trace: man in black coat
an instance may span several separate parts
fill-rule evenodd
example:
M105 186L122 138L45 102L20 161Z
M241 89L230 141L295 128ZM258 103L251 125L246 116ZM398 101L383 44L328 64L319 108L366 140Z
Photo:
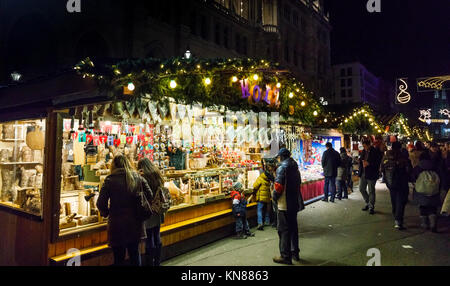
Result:
M324 197L321 201L328 202L329 190L331 187L331 195L330 202L334 202L336 193L336 182L337 170L341 163L340 155L337 151L333 149L332 145L329 141L326 145L327 150L323 153L322 160L322 165L325 178L324 189Z
M366 205L362 210L366 212L368 209L370 214L374 214L375 204L375 188L376 182L380 176L380 165L382 158L383 154L377 149L372 146L370 140L363 140L363 146L364 150L362 151L359 162L359 175L360 179L359 188L362 195L365 201ZM367 187L368 189L369 192L367 192Z
M296 162L291 157L291 152L283 147L278 153L281 163L276 172L275 185L275 189L272 194L273 198L277 203L278 210L277 217L278 222L277 227L279 238L280 257L273 258L274 263L288 264L288 265L292 264L292 257L299 262L299 251L298 232L297 213L305 208L300 191L301 183L301 176Z

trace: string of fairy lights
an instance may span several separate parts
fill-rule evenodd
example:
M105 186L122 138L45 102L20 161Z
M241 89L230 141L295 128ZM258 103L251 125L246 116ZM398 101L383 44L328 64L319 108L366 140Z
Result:
M263 60L246 58L224 59L202 59L192 57L188 58L157 59L151 58L147 59L129 60L113 64L97 66L87 57L73 68L82 76L95 79L101 87L118 97L124 94L135 95L148 94L156 101L162 101L168 96L186 104L201 102L205 107L214 106L223 106L232 110L279 111L281 115L294 118L304 124L310 125L317 124L325 113L322 106L305 87L302 82L298 81L290 72L281 69L278 64ZM243 82L248 85L249 99L243 101L242 90ZM257 98L256 105L253 99Z
M360 108L354 109L353 112L346 116L340 119L343 120L339 124L339 128L345 133L364 135L384 134L382 133L386 132L381 128L382 124L377 121L370 108L366 106Z

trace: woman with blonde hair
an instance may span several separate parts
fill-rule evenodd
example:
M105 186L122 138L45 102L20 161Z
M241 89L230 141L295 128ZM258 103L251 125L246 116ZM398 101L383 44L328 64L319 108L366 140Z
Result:
M97 206L100 212L103 217L108 217L108 238L109 244L113 249L115 265L123 265L125 260L125 254L127 249L131 265L140 266L141 262L139 250L139 243L142 238L145 238L144 222L138 218L137 208L138 206L138 193L143 191L149 203L153 198L152 191L147 183L132 167L128 159L122 155L118 155L114 157L111 166L111 174L106 177L100 192L97 202Z
M164 214L153 214L149 219L145 221L145 225L147 237L146 244L146 264L149 266L160 266L162 244L160 237L160 226L164 221ZM138 163L138 169L143 178L146 180L150 187L154 192L154 194L162 187L164 186L164 180L158 168L147 158L142 158Z

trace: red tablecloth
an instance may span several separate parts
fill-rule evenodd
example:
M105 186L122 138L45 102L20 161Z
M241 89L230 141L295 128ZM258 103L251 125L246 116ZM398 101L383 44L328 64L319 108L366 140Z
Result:
M302 183L301 187L301 191L302 195L304 201L306 201L317 197L323 195L324 191L324 180L318 180L320 181L316 181L308 183Z

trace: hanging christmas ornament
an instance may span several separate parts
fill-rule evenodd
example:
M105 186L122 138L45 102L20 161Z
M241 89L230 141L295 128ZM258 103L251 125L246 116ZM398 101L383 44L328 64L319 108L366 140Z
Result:
M187 114L188 118L191 119L193 118L194 114L194 109L192 105L189 105L185 106L185 107Z
M183 120L186 115L186 110L187 110L186 106L182 104L178 104L177 107L178 115L181 120Z
M182 120L182 139L188 142L192 141L191 124L190 120L186 117Z
M121 116L122 114L123 116L124 110L123 103L121 102L115 102L114 104L113 102L112 110L112 114L117 117Z
M163 121L162 120L157 111L157 107L155 103L150 101L149 100L148 105L149 111L152 118L155 123L159 123Z
M244 128L242 126L238 126L236 130L236 138L238 146L242 146L243 145L245 141Z
M176 103L171 102L170 104L169 102L169 106L171 117L172 122L177 122L178 120L176 116L177 114L177 107Z
M167 104L164 102L162 102L158 104L157 107L162 118L163 119L167 117L169 112L169 108Z
M98 106L98 109L96 113L98 115L96 116L103 117L107 114L106 113L107 109L111 106L110 105L108 102L107 104L103 104Z
M229 143L233 143L233 142L236 137L236 132L234 126L228 126L227 131L226 129L227 140Z
M255 144L259 143L258 142L258 128L256 127L252 128L250 128L249 135L249 142Z
M245 142L249 143L250 141L250 133L251 127L250 125L246 125L243 129L242 134L243 132L244 140Z
M143 119L145 116L147 112L148 105L147 100L143 99L139 97L136 100L135 104L135 108L136 108L141 119Z
M293 115L294 113L294 106L290 105L289 106L289 115Z
M125 104L125 106L130 116L131 117L132 117L134 112L136 108L136 102L134 101L126 101Z

